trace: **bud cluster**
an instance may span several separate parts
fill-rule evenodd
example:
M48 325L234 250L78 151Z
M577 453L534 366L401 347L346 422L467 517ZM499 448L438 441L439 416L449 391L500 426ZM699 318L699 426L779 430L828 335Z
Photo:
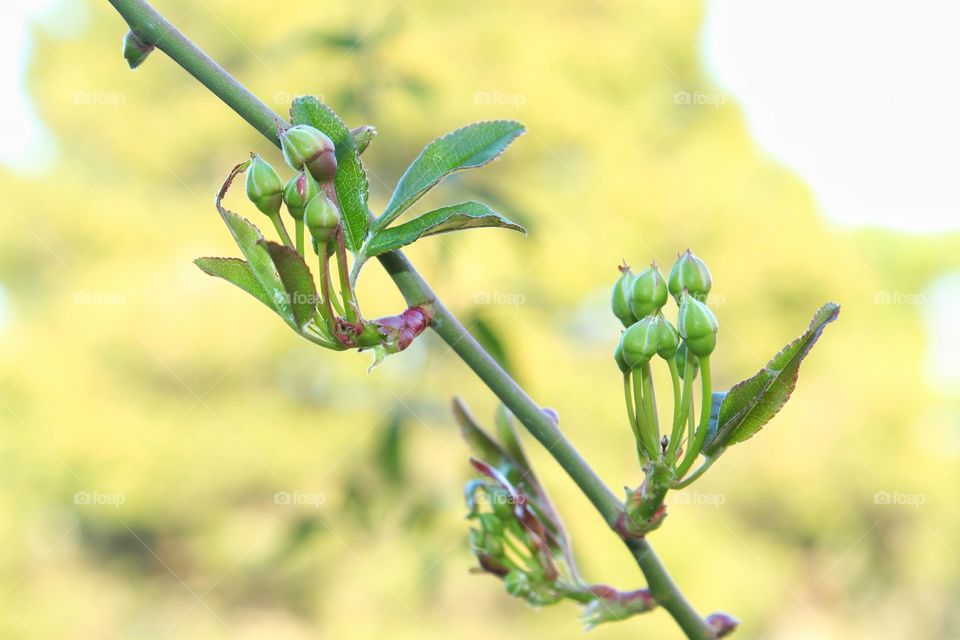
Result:
M422 307L411 308L398 315L371 321L364 320L358 306L349 270L342 220L335 183L337 164L336 147L328 136L315 127L301 124L280 130L278 134L284 160L296 173L285 183L275 168L260 155L252 154L250 160L236 168L221 189L218 206L235 175L245 170L245 187L247 198L270 220L286 250L295 252L304 265L297 270L307 272L305 242L307 232L317 259L319 284L313 319L303 327L303 334L322 345L337 350L353 348L375 350L378 363L385 355L404 350L430 323L430 311ZM376 133L370 126L352 132L368 144ZM281 215L284 205L294 224L294 239L288 232ZM277 272L283 274L282 266L277 262Z
M611 310L625 327L614 351L614 359L624 378L624 395L628 416L636 441L638 455L649 480L643 488L628 494L625 530L640 535L657 525L665 513L661 508L664 495L671 484L681 481L700 451L707 431L711 399L709 372L709 358L716 346L716 338L719 326L716 318L705 302L712 285L711 272L703 261L688 250L678 257L666 279L655 263L635 275L625 263L611 292ZM656 405L652 367L655 357L665 362L670 372L674 397L674 416L669 430L661 435ZM698 368L704 372L701 377L702 397L700 426L696 427L692 390ZM664 315L664 308L671 296L678 307L676 326ZM686 434L686 454L680 445Z

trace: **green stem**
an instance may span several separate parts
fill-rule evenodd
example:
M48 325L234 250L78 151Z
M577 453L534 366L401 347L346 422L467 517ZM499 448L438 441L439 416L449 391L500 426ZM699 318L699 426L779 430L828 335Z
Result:
M668 449L668 460L672 462L679 448L683 428L688 419L693 414L692 404L693 367L688 356L684 366L683 384L681 398L681 409L679 421L676 437L672 440ZM692 441L692 429L687 442Z
M269 217L282 241L287 247L293 248L294 246L279 214L270 216Z
M359 311L349 279L349 273L342 225L337 229L336 244L336 254L341 291L346 316L349 321L353 322L357 322L359 318Z
M301 256L305 256L304 249L304 223L302 219L295 219L295 228L296 250Z
M641 438L647 457L651 460L658 459L657 448L653 441L650 423L646 409L646 404L642 388L643 380L642 369L638 367L632 371L633 392L636 416L638 421Z
M705 473L712 465L715 462L716 458L710 457L706 457L703 462L693 473L686 477L673 483L670 488L677 489L682 489L690 485Z
M681 416L682 397L680 380L678 371L674 357L669 357L667 361L671 376L672 388L674 400L672 427L667 450L665 457L668 464L672 464L672 458L675 451L682 432L682 414Z
M511 411L536 439L542 443L582 491L609 525L614 527L623 507L621 503L568 441L557 426L496 362L446 308L402 253L398 251L380 255L378 259L409 304L429 307L432 311L432 328L461 358ZM268 139L278 145L276 124L284 121L168 22L144 0L108 0L126 21L129 27L140 39L165 53ZM712 640L716 635L687 601L645 539L625 541L648 581L651 594L674 619L691 640Z
M644 403L644 411L647 417L649 434L654 446L655 454L655 459L662 457L660 442L660 434L656 403L656 399L652 376L652 372L649 361L642 366L641 373Z
M321 288L321 314L326 324L330 331L335 331L335 317L331 304L331 282L329 272L329 258L327 254L327 250L326 243L319 243L318 252L318 267L320 272L319 277Z
M643 442L643 438L635 410L631 388L630 377L630 373L628 372L623 374L623 385L625 401L629 422L636 441L636 446L641 465L647 461L647 454Z
M681 464L677 469L677 477L682 478L697 459L705 441L709 423L712 401L711 377L709 356L704 356L700 359L700 370L702 397L700 412L700 422L692 442L688 442L688 449Z

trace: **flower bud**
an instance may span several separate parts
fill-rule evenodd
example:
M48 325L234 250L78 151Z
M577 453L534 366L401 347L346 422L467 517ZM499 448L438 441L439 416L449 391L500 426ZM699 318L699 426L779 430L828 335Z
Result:
M334 144L324 133L309 125L295 125L279 133L284 158L294 170L306 170L319 182L329 182L334 176L337 169L337 163Z
M274 216L279 214L282 201L283 184L274 168L260 156L252 153L250 163L246 175L246 190L248 198L254 203L259 210L269 216Z
M635 277L629 267L625 264L619 267L621 273L612 290L611 297L611 307L614 315L620 320L624 327L628 327L636 322L636 318L630 308L630 296L631 286Z
M313 239L318 243L326 243L335 233L340 222L340 215L335 205L331 200L321 193L310 200L304 211L304 221Z
M658 334L656 328L656 317L648 316L628 328L621 338L621 348L624 361L631 369L635 369L647 363L658 352Z
M717 612L709 615L706 619L707 623L713 630L717 638L723 638L733 633L739 624L737 619L725 613Z
M530 590L530 581L527 575L517 570L511 570L503 579L504 585L508 593L513 596L522 596Z
M366 149L378 133L375 127L371 125L365 125L352 129L350 132L356 146L358 154L362 154Z
M498 536L502 534L504 529L503 523L498 516L492 513L484 513L479 515L479 519L482 530L489 535L494 535Z
M125 35L123 41L123 55L128 64L131 69L135 69L142 64L153 50L154 46L145 43L130 30Z
M681 342L674 357L678 370L678 374L681 378L684 377L685 368L689 363L692 367L692 379L695 379L699 367L699 363L696 357L689 355L689 352L686 343Z
M657 324L656 329L657 333L658 349L657 354L666 361L674 357L680 344L680 337L676 328L664 317L661 315L657 317Z
M638 319L657 312L666 303L668 296L667 284L657 266L653 265L635 276L630 291L630 307L633 314Z
M669 290L679 305L681 293L685 290L698 300L704 302L712 286L712 277L708 268L704 262L697 257L688 249L685 253L680 256L672 267L669 277Z
M283 192L283 199L291 216L296 220L303 221L304 210L306 206L314 197L320 193L320 188L318 184L308 172L300 171L285 186Z
M716 318L707 306L685 291L681 295L680 308L678 318L679 333L688 347L688 351L699 358L708 356L712 353L716 345L716 336L719 326Z
M622 338L617 344L615 348L614 357L616 363L621 372L625 374L630 372L631 369L624 358L623 353Z

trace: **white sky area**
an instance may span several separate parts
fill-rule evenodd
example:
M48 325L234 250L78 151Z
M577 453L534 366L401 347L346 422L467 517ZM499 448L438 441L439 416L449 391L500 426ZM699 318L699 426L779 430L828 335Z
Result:
M960 230L960 189L956 188L960 164L960 74L956 71L960 55L960 2L923 0L906 3L871 0L808 0L801 2L762 0L710 0L702 37L704 63L715 82L743 106L752 136L763 149L802 176L810 184L826 217L848 225L879 225L909 231Z

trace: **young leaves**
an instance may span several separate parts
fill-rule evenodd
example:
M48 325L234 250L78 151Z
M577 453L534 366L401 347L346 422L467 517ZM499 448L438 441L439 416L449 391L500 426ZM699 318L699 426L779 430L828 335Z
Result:
M384 229L430 189L451 173L460 170L482 166L497 158L513 140L524 132L523 124L513 121L490 121L471 124L456 130L430 143L411 164L401 178L385 210L372 226L374 231Z
M248 267L272 302L271 307L292 327L297 327L293 312L289 303L285 289L269 253L263 244L263 237L258 228L244 218L222 207L218 200L217 207L219 212L244 256Z
M521 226L500 215L484 204L472 201L462 203L433 210L405 223L375 232L363 248L363 254L367 257L373 257L408 245L423 237L465 229L487 227L510 228L526 235L526 230Z
M714 402L720 396L722 402L703 451L705 455L716 456L729 446L747 440L755 434L785 405L797 383L799 367L828 324L837 318L840 308L835 303L827 303L816 312L806 332L781 350L764 368L752 377L737 384L725 394L714 394Z
M363 166L360 160L356 142L350 130L330 108L312 96L301 96L294 99L291 109L291 119L294 124L307 124L319 129L331 139L336 147L337 169L334 185L340 205L343 222L345 244L350 251L356 253L367 236L369 211L367 206L368 184Z
M195 264L206 274L223 279L252 295L269 308L275 312L279 312L271 297L260 283L247 262L238 258L227 258L205 257L194 260Z
M284 288L297 326L301 328L310 322L314 317L318 300L318 296L312 275L300 255L292 248L270 241L261 241L262 246L266 248L275 265Z

